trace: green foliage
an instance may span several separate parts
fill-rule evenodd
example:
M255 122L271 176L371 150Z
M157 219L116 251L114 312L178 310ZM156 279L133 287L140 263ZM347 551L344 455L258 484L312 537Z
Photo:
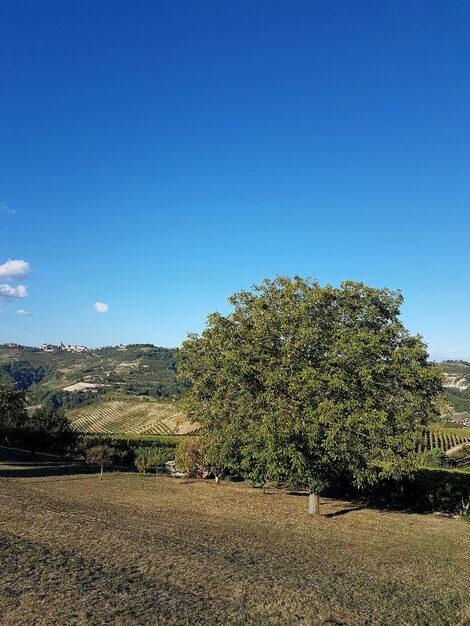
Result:
M418 445L417 463L421 466L432 467L449 467L464 468L470 465L470 452L465 453L466 448L470 449L470 431L463 429L436 427L432 427L425 431L423 440Z
M143 446L148 447L169 447L174 448L186 437L176 435L172 436L146 435L131 435L91 434L81 434L80 439L86 446L99 445L109 445L115 447L132 449Z
M16 386L13 382L4 378L0 380L0 443L7 439L11 442L14 442L20 438L27 418L27 414L25 410L25 401L24 392Z
M98 445L86 449L85 453L85 457L88 463L95 465L99 465L102 468L107 465L111 465L116 454L116 450L110 446L104 445Z
M176 380L176 361L177 349L160 348L149 344L135 344L95 349L77 353L59 349L47 351L38 348L5 344L0 346L0 376L7 376L17 382L22 389L28 390L28 396L31 404L47 403L57 408L71 408L99 400L98 394L85 391L61 392L60 388L81 381L92 382L103 388L103 392L128 395L148 396L160 399L177 399L185 388L185 384Z
M175 449L170 447L155 447L150 449L151 451L151 459L152 467L158 471L158 469L164 466L167 462L175 459Z
M0 377L7 376L15 383L19 389L24 390L28 389L32 384L39 383L52 374L53 368L41 365L36 367L34 367L29 360L21 360L17 361L14 361L0 365Z
M65 455L74 448L77 439L76 434L72 428L63 410L57 410L51 407L42 407L37 409L29 416L25 423L23 439L32 453L38 450L51 450Z
M179 436L128 436L91 434L79 435L79 440L84 448L106 445L115 449L116 453L121 462L129 466L134 464L139 450L147 449L149 455L153 455L156 459L161 458L160 455L167 457L165 461L174 459L177 445L187 437ZM141 452L138 454L145 454Z
M206 460L201 448L200 442L198 438L185 438L179 445L176 450L176 465L178 469L190 477L203 477L206 473Z
M231 448L231 443L230 439L226 437L224 432L221 431L213 433L211 437L199 437L199 447L201 450L201 455L204 457L207 470L214 475L216 479L220 479L224 473L230 474L232 471L236 474L238 470L237 466L227 464L227 459L231 458L233 452Z
M178 374L192 386L182 401L190 417L202 424L202 435L207 445L217 450L227 467L237 468L253 481L280 480L292 485L309 485L319 492L327 487L336 474L348 475L353 483L360 486L388 477L400 478L411 473L416 464L416 446L425 425L438 416L437 402L442 391L442 375L438 367L429 363L425 346L420 336L411 336L398 317L402 296L386 289L373 289L361 283L345 282L338 288L320 287L316 281L278 277L274 281L266 280L250 292L243 291L228 298L234 311L226 316L216 313L209 315L206 328L201 336L191 334L181 349Z
M27 446L33 454L37 450L57 452L65 456L74 448L76 441L76 435L72 428L63 411L54 409L50 407L41 407L28 414L25 409L25 400L24 391L18 389L16 385L4 379L0 381L0 440L7 439L11 443Z
M444 383L446 394L450 403L457 412L466 412L470 413L470 363L461 360L457 361L445 361L439 364L446 377ZM467 388L459 388L455 386L458 381L461 386Z
M135 458L134 463L136 467L139 472L145 474L147 470L151 467L151 460L150 462L151 457L149 453L151 449L144 447L140 447L135 450Z
M447 459L451 466L459 468L465 468L470 467L470 440L469 443L463 445L459 448L448 454Z
M135 449L135 458L134 463L138 471L145 474L148 470L153 469L157 472L166 462L175 459L175 449L170 447L140 447Z
M86 390L78 391L51 390L39 384L32 384L28 390L28 397L29 403L33 405L40 404L46 405L56 409L62 408L68 410L83 406L89 405L95 403L100 400L105 393L105 389Z
M343 483L338 482L329 495L341 494L353 498L369 498L373 501L381 501L392 502L397 505L409 507L416 510L458 513L462 511L462 503L470 502L470 473L442 467L420 467L412 475L399 480L388 479L382 480L375 484L366 486L361 489L353 489Z
M447 389L446 392L450 403L454 408L456 412L462 413L466 412L470 413L470 388L465 390L451 389L453 390Z
M451 470L428 468L419 468L412 479L405 480L402 487L403 491L403 497L409 501L419 505L423 508L429 508L433 510L440 511L457 512L461 511L462 502L468 502L470 498L470 473Z
M428 450L421 454L419 458L419 463L427 467L445 467L449 465L447 456L443 450L439 448L433 448L435 449Z

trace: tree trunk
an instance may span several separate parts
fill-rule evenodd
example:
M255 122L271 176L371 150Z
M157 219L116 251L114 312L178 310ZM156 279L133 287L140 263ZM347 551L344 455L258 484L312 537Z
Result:
M320 498L318 492L314 488L310 488L309 493L308 513L315 516L320 515Z
M100 479L101 481L103 477L104 468L104 464L101 464Z
M215 482L217 486L219 483L219 477L217 474L215 477Z

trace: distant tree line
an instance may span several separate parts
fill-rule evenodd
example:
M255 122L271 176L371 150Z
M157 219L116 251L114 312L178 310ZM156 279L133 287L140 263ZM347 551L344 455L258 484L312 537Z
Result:
M457 412L470 412L470 386L466 389L446 388L446 393L452 405Z
M178 399L187 387L186 382L177 380L176 373L177 349L160 348L149 344L132 344L125 347L109 347L78 354L63 351L46 352L33 348L27 348L4 346L1 358L10 360L0 365L0 378L5 377L15 382L20 389L27 391L27 399L31 405L46 404L55 408L71 409L86 404L90 404L99 399L97 392L65 392L51 389L46 383L52 379L61 379L68 380L72 383L81 380L92 382L102 386L107 390L119 391L132 395L153 397L159 399Z
M33 456L37 451L57 453L64 458L81 457L91 464L100 466L102 475L105 466L115 463L133 465L143 473L152 469L158 472L168 460L175 459L176 437L163 437L159 439L104 437L99 435L79 437L72 427L63 410L50 405L38 407L32 411L27 409L24 390L20 389L17 384L5 378L0 380L0 445L27 448Z
M50 390L46 387L39 385L32 385L28 390L28 404L35 405L41 404L56 409L62 408L68 410L82 406L86 406L95 402L99 399L106 393L106 389L102 388L97 388L93 391L89 390L74 391L54 390Z
M63 411L49 406L40 407L30 412L26 411L25 392L12 381L5 379L0 379L0 445L6 445L24 447L30 450L33 455L39 450L55 452L65 457L70 454L76 445L77 437Z
M7 378L16 383L18 388L24 390L28 389L31 385L40 383L54 375L54 368L49 365L42 366L42 365L36 367L32 365L30 361L13 361L0 366L0 378Z

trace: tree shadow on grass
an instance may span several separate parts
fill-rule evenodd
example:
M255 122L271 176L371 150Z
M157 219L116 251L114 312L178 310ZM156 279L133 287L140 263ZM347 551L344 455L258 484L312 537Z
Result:
M363 510L369 508L369 507L364 504L347 508L340 509L336 511L329 513L322 514L322 517L329 518L337 517L340 516L357 511Z
M391 512L396 512L410 514L418 514L427 515L432 513L432 510L417 505L413 506L408 503L402 503L394 501L386 501L382 499L366 498L355 499L348 496L335 493L324 497L327 500L331 499L344 502L344 506L338 510L330 513L321 513L322 517L328 518L332 518L366 509L376 510L384 513ZM287 492L287 496L302 497L308 497L308 491L296 490Z
M2 463L0 458L0 478L34 478L57 477L71 477L75 475L89 474L93 474L97 472L96 468L88 466L84 464L71 464L67 467L66 464L52 463L45 464L42 462L33 462L26 464L25 462L15 463L14 462Z
M35 478L72 476L80 474L89 474L96 473L97 469L82 462L66 462L57 457L40 453L33 456L28 452L23 450L11 449L2 447L0 450L0 478Z
M340 516L357 511L369 508L366 502L361 501L356 504L349 502L345 502L345 507L332 512L326 513L321 513L321 516L325 518L331 518ZM298 491L291 491L287 492L287 496L302 497L306 497L309 495L307 491Z

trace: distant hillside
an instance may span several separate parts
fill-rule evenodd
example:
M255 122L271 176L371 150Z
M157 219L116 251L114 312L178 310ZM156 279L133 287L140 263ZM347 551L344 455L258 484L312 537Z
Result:
M162 435L187 434L197 429L197 425L190 424L184 415L176 407L173 402L165 402L141 398L140 400L132 399L121 401L104 401L69 411L68 416L76 430L83 433L100 433L138 435Z
M55 406L70 409L83 405L92 404L101 399L117 399L132 396L145 396L153 398L173 400L178 398L185 387L176 380L176 350L158 347L148 344L133 344L125 346L107 347L90 350L79 346L68 347L48 346L41 348L5 344L0 347L0 376L6 376L14 380L22 389L26 390L29 403L33 405L49 402Z
M46 403L65 408L73 419L90 415L92 421L96 416L93 412L94 408L108 411L101 430L95 432L117 432L126 426L125 433L162 432L155 424L162 422L165 432L179 432L179 426L169 426L160 418L164 411L162 403L159 416L152 400L171 401L179 398L185 386L176 380L176 365L177 349L157 347L151 344L135 344L89 349L79 346L59 346L29 347L3 343L0 347L0 377L5 376L15 381L19 387L25 390L29 404L35 406ZM445 361L439 364L445 376L445 390L451 404L453 421L461 425L470 426L470 363L463 361ZM142 398L144 402L134 406L122 404L130 400L138 401ZM111 418L111 408L118 409L121 414ZM142 410L145 415L140 422L137 416ZM167 402L167 409L176 413L175 409Z
M445 376L445 390L453 409L454 415L454 421L460 421L467 422L470 426L470 363L465 361L445 361L439 364Z

